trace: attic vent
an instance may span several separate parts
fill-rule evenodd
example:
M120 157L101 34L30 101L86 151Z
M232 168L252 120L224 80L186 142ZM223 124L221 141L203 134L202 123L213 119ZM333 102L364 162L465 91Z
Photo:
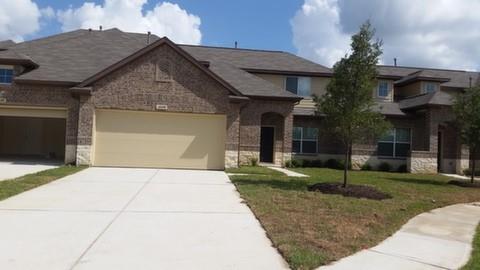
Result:
M162 60L157 61L155 78L157 82L171 82L173 79L172 75L173 73L173 66L170 61L166 59L162 59Z

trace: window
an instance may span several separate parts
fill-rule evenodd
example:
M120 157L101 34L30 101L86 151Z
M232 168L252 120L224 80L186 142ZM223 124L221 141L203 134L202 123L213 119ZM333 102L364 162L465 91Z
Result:
M297 153L305 153L310 154L317 153L318 133L318 129L314 128L294 127L293 132L292 152Z
M385 98L389 96L389 83L386 81L379 81L378 86L378 97Z
M0 69L0 83L7 84L11 84L13 79L13 69L1 68Z
M424 93L432 93L436 91L437 89L437 84L435 83L430 82L426 82L423 84L424 88Z
M310 97L311 95L311 78L309 77L287 77L286 80L285 86L287 91L288 91L303 97Z
M171 62L165 59L158 61L156 67L156 81L159 82L170 82L172 79L172 67Z
M378 156L391 157L407 157L410 150L411 140L411 130L407 128L395 128L391 130L387 134L378 141Z

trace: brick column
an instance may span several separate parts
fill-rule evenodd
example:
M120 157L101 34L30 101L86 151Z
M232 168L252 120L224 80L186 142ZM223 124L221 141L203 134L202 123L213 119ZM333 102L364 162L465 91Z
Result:
M76 151L76 165L92 165L92 142L93 130L94 108L90 96L80 96L78 122L77 150Z

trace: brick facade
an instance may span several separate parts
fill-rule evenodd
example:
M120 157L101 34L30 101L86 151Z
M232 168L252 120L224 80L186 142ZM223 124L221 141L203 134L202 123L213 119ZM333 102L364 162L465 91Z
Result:
M61 107L67 109L65 145L65 163L74 163L75 161L77 137L78 107L78 100L71 96L67 88L59 86L28 85L13 84L9 86L4 85L0 85L0 92L2 92L6 102L0 105L28 107Z
M132 61L125 66L114 71L92 84L92 95L72 95L67 87L30 85L22 85L0 86L8 105L55 107L65 107L68 111L66 130L66 145L65 162L83 165L92 164L95 109L112 109L142 111L156 111L156 104L167 105L169 112L212 114L223 114L227 116L227 126L225 148L225 163L227 167L238 166L241 160L245 162L251 157L250 152L258 156L260 144L260 128L263 116L267 113L276 113L279 117L274 124L278 126L275 148L276 163L281 164L289 157L291 150L291 140L293 101L271 101L260 99L251 99L246 103L231 102L229 96L233 94L230 90L204 72L167 44L163 44L154 50Z

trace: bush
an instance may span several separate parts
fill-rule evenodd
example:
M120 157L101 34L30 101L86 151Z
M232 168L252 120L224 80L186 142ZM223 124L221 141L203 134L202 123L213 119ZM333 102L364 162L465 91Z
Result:
M254 166L252 167L258 166L258 158L254 157L253 157L249 159L250 166Z
M381 171L386 172L390 172L392 170L392 166L388 163L387 162L383 162L378 166L378 170Z
M361 168L362 171L371 171L373 170L372 166L368 163L366 163L362 165Z
M292 168L298 168L303 167L303 160L295 159L291 161L292 165Z
M471 168L467 168L469 169L465 169L463 172L465 175L470 176L471 176L472 171ZM476 176L480 176L480 170L476 170L475 175Z
M287 160L286 162L285 160L285 167L288 168L292 168L292 161L291 160Z
M323 164L322 160L318 160L318 159L316 160L312 160L310 166L311 164L311 167L321 168Z
M325 162L324 166L327 168L334 169L338 169L339 165L337 160L333 159L329 159Z
M312 164L311 160L310 160L304 159L306 160L302 160L302 167L312 167L311 164Z
M343 160L338 160L337 162L338 166L337 169L342 170L344 169L345 165L345 161ZM350 161L348 167L348 170L351 170L352 169L352 165Z
M406 173L407 171L407 166L408 165L404 164L399 166L397 171L400 173Z

